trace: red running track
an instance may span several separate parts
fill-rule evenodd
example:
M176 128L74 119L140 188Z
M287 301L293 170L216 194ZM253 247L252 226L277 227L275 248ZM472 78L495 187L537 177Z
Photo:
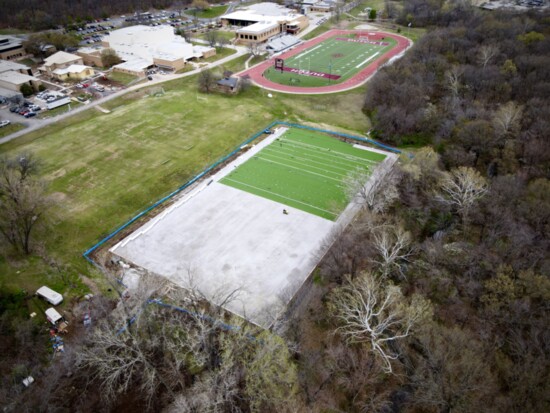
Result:
M253 83L263 88L284 93L309 94L322 94L339 92L355 88L365 83L377 70L380 63L398 55L404 52L412 43L406 37L384 32L372 32L368 30L331 30L290 50L275 57L286 59L295 55L331 37L355 33L360 34L369 33L369 40L380 40L384 37L391 37L397 41L397 45L389 51L372 62L366 67L354 76L341 83L326 86L316 87L303 87L284 85L273 82L263 77L264 71L274 65L274 57L238 74L240 77L249 76Z

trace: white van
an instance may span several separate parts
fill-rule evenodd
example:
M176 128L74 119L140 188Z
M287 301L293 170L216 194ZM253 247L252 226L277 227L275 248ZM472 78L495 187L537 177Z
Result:
M62 315L53 308L48 308L45 312L47 320L56 328L59 333L66 333L67 331L68 324L69 324Z
M53 308L48 308L45 312L47 320L53 325L56 325L59 321L63 320L63 316Z
M49 288L45 286L42 286L37 290L36 295L44 299L53 305L57 305L61 303L63 300L63 296L60 294Z

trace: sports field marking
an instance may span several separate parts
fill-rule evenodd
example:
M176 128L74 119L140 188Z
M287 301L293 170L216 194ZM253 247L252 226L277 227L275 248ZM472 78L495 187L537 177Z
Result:
M306 170L302 168L295 167L287 164L288 163L283 163L275 161L270 160L261 156L256 156L253 158L276 164L298 170L302 172L308 173L313 175L320 176L320 177L333 180L337 182L340 182L341 180L331 177L326 176L315 172Z
M310 164L307 158L295 156L290 156L294 159L288 159L288 157L282 156L278 156L277 154L267 153L263 155L265 156L272 157L282 159L291 164L297 164L302 167L306 167L323 171L323 172L328 173L334 174L341 178L345 176L347 171L341 172L336 171L332 170L328 170L327 168L315 166ZM300 159L303 161L295 160L295 159ZM319 161L315 163L321 164Z
M298 152L292 151L285 151L286 147L281 150L280 148L266 148L266 152L274 152L278 154L284 154L289 155L297 159L301 159L310 163L318 164L324 166L320 169L327 171L326 166L327 168L326 161L322 162L301 156L297 155ZM345 175L349 172L349 168L346 168L334 165L330 165L332 169L337 169L343 171ZM311 167L315 167L312 164ZM336 173L338 172L332 171L330 171ZM283 158L286 159L288 158Z
M325 170L328 168L344 171L344 175L348 174L350 170L350 162L346 162L343 160L336 160L328 158L327 157L317 153L304 153L308 158L300 157L308 161L306 162L311 162L323 165ZM301 153L290 148L291 152L278 152L290 156L297 156L294 154ZM362 169L369 170L369 166L360 164L360 165L355 167ZM307 151L311 150L307 148L299 148ZM326 164L328 160L331 164ZM301 164L302 166L305 164Z
M307 54L313 51L322 47L323 46L322 44L320 45L315 47L301 54L301 58L302 57Z
M272 141L237 168L234 168L218 182L269 199L329 220L337 219L349 201L346 193L347 177L359 168L370 173L372 165L385 159L385 155L372 153L355 148L349 143L325 134L291 128Z
M359 68L360 67L377 56L380 53L378 52L374 54L356 66L356 68Z
M338 215L333 212L329 211L315 206L295 199L287 197L278 193L261 188L242 182L235 180L231 178L225 178L225 180L229 181L245 186L250 187L261 192L265 192L293 202L295 202L312 208L329 214L335 217Z
M373 164L378 162L356 156L354 155L348 154L334 150L330 150L316 145L309 144L302 142L293 141L283 138L278 139L291 145L303 146L316 149L309 149L315 152L315 150L327 152L326 155L330 156L328 157L342 158L342 157L356 163L363 164L364 162Z
M365 67L378 58L392 47L394 40L385 45L378 44L374 42L357 41L351 38L329 37L318 44L286 59L283 71L278 71L271 67L263 75L269 80L284 84L294 84L300 79L300 85L308 87L318 85L326 85L332 82L339 83L350 78L355 73ZM343 39L348 41L341 41L337 38Z

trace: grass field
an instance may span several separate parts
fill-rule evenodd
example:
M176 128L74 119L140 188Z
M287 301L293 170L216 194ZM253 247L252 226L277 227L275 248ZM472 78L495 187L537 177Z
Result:
M357 169L370 170L379 162L385 159L386 155L356 148L351 145L319 132L292 128L279 138L221 180L222 183L331 220L335 220L349 202L346 198L344 180Z
M280 84L305 87L317 87L340 83L348 79L369 65L372 61L381 56L396 45L396 41L388 37L379 44L356 42L355 34L331 37L319 44L315 45L292 57L284 60L285 67L295 69L295 71L281 71L271 67L263 74L267 79ZM322 77L311 75L311 72L325 75ZM350 41L338 40L347 37ZM301 75L303 70L310 73ZM337 79L329 79L333 76L337 76ZM363 41L369 37L362 37ZM378 43L378 40L372 43Z
M233 31L217 30L215 30L217 38L222 39L229 41L233 40L235 38L235 34ZM207 33L198 33L200 34L195 34L194 33L193 38L199 38L197 39L207 40Z
M108 115L95 110L86 111L0 146L0 152L10 156L27 151L33 152L42 162L40 175L46 182L53 202L48 214L48 231L37 232L35 238L42 256L53 257L71 273L95 277L96 271L80 256L85 250L127 220L179 186L217 159L226 154L244 139L277 119L351 132L359 132L369 128L368 118L361 111L364 95L364 88L335 95L299 96L271 93L253 87L238 96L197 94L197 77L192 77L163 83L165 94L159 97L150 96L146 91L135 91L101 105L112 112ZM37 257L18 257L4 254L0 256L0 284L30 291L49 281L51 269L45 261ZM242 68L247 55L225 65L223 69L236 71Z
M187 14L194 17L206 19L210 19L218 17L222 15L227 11L228 7L227 5L222 5L218 6L213 6L206 10L191 10L187 12Z
M113 71L111 71L108 76L108 77L111 81L119 83L123 85L128 85L132 83L138 79L138 77L136 76L125 73Z

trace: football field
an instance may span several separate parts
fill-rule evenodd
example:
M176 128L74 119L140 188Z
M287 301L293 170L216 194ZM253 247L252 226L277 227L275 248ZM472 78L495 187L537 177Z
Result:
M335 220L348 203L345 193L345 178L358 169L369 171L386 158L384 154L357 148L350 144L318 132L294 128L290 128L285 133L219 181L224 184L330 220Z
M264 73L265 78L274 82L286 85L312 87L322 86L340 83L350 78L390 50L397 44L396 40L377 33L366 33L352 33L334 36L295 55L284 60L284 66L282 70L271 66Z

